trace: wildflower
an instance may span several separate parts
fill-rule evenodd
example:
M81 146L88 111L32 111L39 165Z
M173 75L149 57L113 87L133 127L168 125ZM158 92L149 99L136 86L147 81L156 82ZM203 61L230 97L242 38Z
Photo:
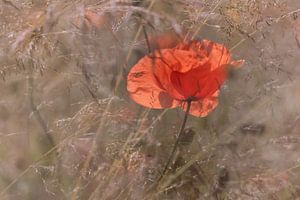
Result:
M229 66L239 67L244 61L232 61L230 52L227 48L220 44L207 40L200 41L194 40L189 43L181 43L173 48L156 51L152 54L144 57L133 67L128 75L127 88L131 98L139 104L151 108L157 109L170 108L174 108L179 106L185 110L187 109L187 102L191 102L189 113L195 116L204 117L217 106L219 93L220 88L226 79Z

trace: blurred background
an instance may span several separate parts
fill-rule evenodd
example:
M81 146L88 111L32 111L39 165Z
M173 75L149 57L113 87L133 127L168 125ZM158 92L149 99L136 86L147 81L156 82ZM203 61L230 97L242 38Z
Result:
M0 5L0 200L65 199L71 200L118 199L238 199L245 200L262 199L291 200L300 199L300 65L300 0L110 0L47 0L1 0ZM230 78L222 88L219 106L205 118L189 117L187 127L176 151L174 161L162 181L158 181L176 138L184 114L181 109L153 110L143 108L130 99L126 90L126 76L133 65L144 55L156 49L173 47L184 38L209 39L223 44L231 50L234 59L246 59L243 67L230 73Z

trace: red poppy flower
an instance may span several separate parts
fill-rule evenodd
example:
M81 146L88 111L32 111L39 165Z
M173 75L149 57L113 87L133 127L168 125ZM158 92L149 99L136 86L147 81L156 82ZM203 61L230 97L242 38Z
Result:
M171 49L163 49L159 51L155 51L152 55L148 55L144 57L133 67L128 75L127 88L132 99L142 106L156 109L169 108L173 108L179 106L186 110L188 101L191 101L191 107L189 113L195 116L205 116L217 106L218 102L218 97L220 88L226 79L229 66L240 66L244 61L232 61L230 52L227 48L220 44L207 40L199 41L195 40L188 43L182 43Z

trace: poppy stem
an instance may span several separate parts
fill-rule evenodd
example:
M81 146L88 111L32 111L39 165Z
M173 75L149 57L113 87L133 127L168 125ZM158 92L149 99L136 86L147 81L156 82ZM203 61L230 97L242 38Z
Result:
M158 182L162 179L168 169L171 162L173 158L178 145L181 137L184 131L187 120L191 105L191 100L188 100L187 103L187 107L183 121L180 129L179 132L178 136L174 145L171 153L166 164L162 173L159 179L158 178Z

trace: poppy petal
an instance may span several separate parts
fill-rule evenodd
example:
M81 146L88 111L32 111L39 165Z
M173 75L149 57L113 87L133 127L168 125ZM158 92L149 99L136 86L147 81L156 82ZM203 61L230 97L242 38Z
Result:
M227 65L222 65L222 66L208 73L207 74L204 78L200 79L198 79L198 84L200 88L195 96L196 98L201 99L206 98L204 97L209 97L219 90L225 81L227 77Z
M172 108L177 106L178 102L175 100L161 87L153 73L152 60L147 56L143 58L133 67L128 75L127 82L127 89L132 99L141 105L146 107L159 109L160 108Z
M195 97L195 96L198 92L202 90L201 85L199 85L200 80L207 80L207 75L211 73L210 71L210 67L209 63L206 63L206 64L199 67L191 70L185 73L183 73L176 71L172 72L171 75L170 79L172 84L177 91L184 96L184 100L187 100L188 98Z
M206 116L213 110L217 107L218 103L219 90L218 89L211 97L207 97L201 100L197 101L192 101L189 113L190 114L197 117L204 117ZM187 103L185 102L181 104L182 109L185 111L186 111L187 107Z
M202 71L206 71L210 68L206 68L205 64L208 58L204 57L200 60L198 54L194 51L187 51L176 49L163 49L163 50L155 52L153 59L154 65L154 74L158 81L162 86L162 88L166 90L174 99L181 100L186 100L187 95L192 91L195 91L195 88L190 88L194 84L184 81L182 81L187 83L184 88L180 89L179 90L180 86L173 84L171 80L171 74L178 71L178 75L185 73L190 73L185 77L189 80L189 76L193 74L192 70L196 69ZM176 77L178 77L175 75L173 76L175 82ZM200 78L194 77L194 81ZM202 76L206 74L202 73ZM179 83L178 80L177 78L177 83ZM186 91L186 92L182 92L182 91ZM190 91L185 90L187 89ZM199 72L198 75L199 77Z
M173 71L177 71L182 73L187 72L193 69L200 67L206 63L208 59L207 57L202 55L201 58L197 51L193 50L187 51L179 50L175 50L173 54L173 59L174 59L178 60L179 65L173 65L171 66Z
M170 66L173 71L177 71L182 73L187 72L195 68L197 68L205 64L208 60L208 58L200 48L198 48L200 42L198 41L193 41L189 44L190 43L183 43L179 44L170 52L171 54L170 58L177 61L177 63L175 66L174 64Z
M141 59L131 70L128 76L128 83L127 88L133 100L142 105L152 108L173 108L179 105L185 110L187 109L186 100L192 100L190 114L199 117L204 117L218 105L218 97L220 88L223 84L227 77L228 67L239 67L245 62L242 60L236 61L232 61L230 52L224 45L207 40L201 41L192 41L189 43L182 43L171 49L167 49L157 50L153 53Z
M171 49L165 49L160 52L155 52L154 56L151 59L151 66L153 66L153 70L154 76L157 82L160 86L163 89L169 93L169 95L175 99L179 100L183 100L184 98L173 86L170 81L170 77L172 72L172 66L180 65L177 60L174 59L172 54Z
M203 40L203 42L202 43L207 52L208 58L209 56L209 61L211 64L211 69L214 70L219 67L221 66L229 63L231 59L231 55L229 51L226 47L221 44L215 43L211 41L207 40Z

